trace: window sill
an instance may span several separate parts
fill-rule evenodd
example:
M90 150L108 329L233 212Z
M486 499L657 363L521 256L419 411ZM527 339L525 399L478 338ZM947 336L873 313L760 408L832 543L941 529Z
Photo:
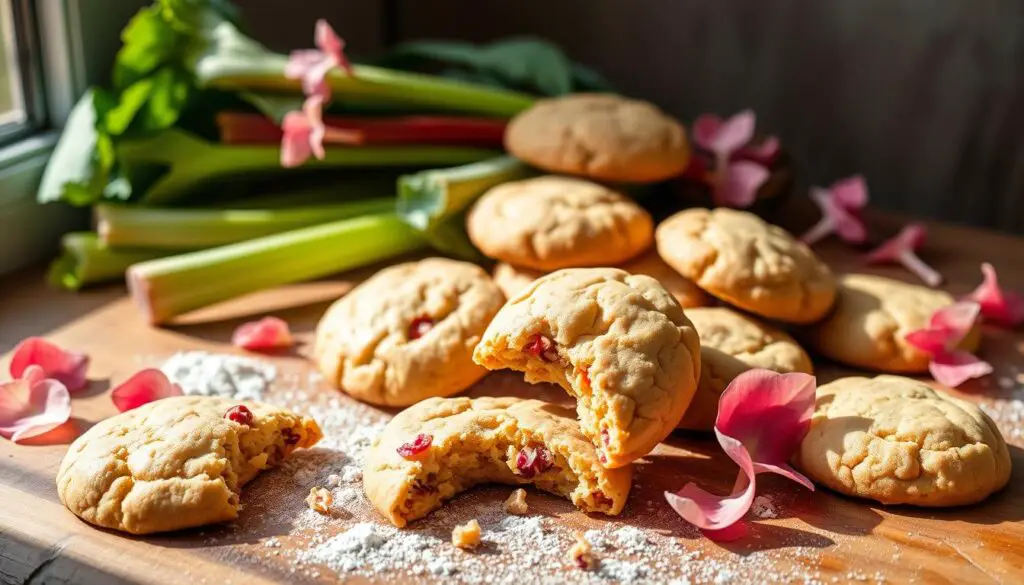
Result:
M0 275L17 269L53 257L61 234L86 224L88 220L88 210L74 208L61 204L40 205L35 200L35 193L46 163L58 137L57 132L47 132L21 140L0 150L0 221Z

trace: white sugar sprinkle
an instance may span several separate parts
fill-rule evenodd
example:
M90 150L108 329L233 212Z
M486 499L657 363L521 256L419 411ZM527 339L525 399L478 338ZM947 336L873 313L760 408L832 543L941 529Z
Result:
M774 501L768 496L760 495L755 497L751 509L754 515L763 519L770 519L778 517L778 513L774 504Z
M276 368L265 361L227 354L216 354L200 351L187 351L174 354L160 368L174 384L178 384L186 394L193 395L216 396L245 400L262 400L267 387L276 377Z

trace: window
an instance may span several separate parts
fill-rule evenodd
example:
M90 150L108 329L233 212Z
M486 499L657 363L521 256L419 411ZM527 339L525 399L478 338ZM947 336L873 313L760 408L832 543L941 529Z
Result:
M38 63L32 4L15 0L0 0L0 68L0 144L8 144L39 126L40 119L37 99L42 97L37 85L38 71L34 69Z

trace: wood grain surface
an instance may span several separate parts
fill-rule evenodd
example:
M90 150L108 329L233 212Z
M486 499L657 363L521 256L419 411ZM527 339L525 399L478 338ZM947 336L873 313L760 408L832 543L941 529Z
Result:
M91 386L73 400L73 418L66 425L26 446L0 440L0 583L330 583L337 577L332 571L296 572L283 555L269 554L264 540L277 535L291 547L289 516L304 510L303 495L280 471L266 473L242 494L246 507L240 520L228 526L149 537L129 537L90 527L67 512L58 501L53 479L68 443L89 426L115 412L108 395L110 386L130 375L146 360L162 359L184 348L235 353L228 343L233 328L254 315L272 312L289 321L305 344L327 304L371 272L367 270L333 279L268 291L187 316L169 328L155 330L144 325L119 286L73 295L46 289L37 270L0 280L0 372L6 372L10 349L26 335L43 335L65 346L87 350L92 357ZM800 580L811 573L818 582L1017 583L1024 581L1024 491L1021 481L1024 459L1021 423L1001 426L1010 442L1014 469L1008 488L979 505L952 509L888 508L821 490L811 494L773 476L759 482L759 489L774 493L782 511L778 519L749 521L749 537L734 543L714 543L702 537L671 513L660 494L691 481L725 492L735 476L735 467L707 436L676 434L638 465L636 486L624 514L611 522L638 526L681 539L685 546L701 550L706 558L741 561L757 552L772 551L772 577L747 572L739 581ZM933 225L924 257L947 275L949 292L967 293L980 280L979 262L994 262L1006 287L1024 290L1024 240L970 229ZM965 384L959 396L997 406L1024 393L1024 334L986 327L981 354L996 365L994 376ZM548 387L527 385L512 373L491 375L471 390L474 395L517 393L564 400L564 395ZM575 512L567 501L531 492L533 510L564 526L591 527L607 522ZM855 251L829 240L819 249L837 271L863 269ZM289 376L304 376L309 370L303 344L296 354L270 357ZM449 508L502 499L508 491L483 487L450 503ZM852 371L818 360L819 384ZM894 231L899 218L877 217L871 222L882 234ZM895 267L871 270L908 281L914 278ZM807 223L798 215L786 213L786 223L802 228ZM313 393L334 393L321 383L310 388ZM340 527L351 520L336 519Z

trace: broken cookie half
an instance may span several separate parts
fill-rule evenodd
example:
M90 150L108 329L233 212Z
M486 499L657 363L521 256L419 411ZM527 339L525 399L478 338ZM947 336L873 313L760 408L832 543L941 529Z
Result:
M309 418L266 404L213 397L187 396L163 399L120 414L96 424L71 445L56 476L60 500L73 513L91 524L136 534L170 531L236 519L240 510L240 488L265 469L273 467L297 449L311 447L323 436L317 423Z
M607 469L600 464L596 449L580 431L572 410L539 401L513 398L433 398L418 403L397 415L373 444L365 459L363 481L367 497L377 510L399 528L428 514L459 493L481 483L531 484L542 490L567 498L584 511L616 515L623 509L631 484L632 466Z

